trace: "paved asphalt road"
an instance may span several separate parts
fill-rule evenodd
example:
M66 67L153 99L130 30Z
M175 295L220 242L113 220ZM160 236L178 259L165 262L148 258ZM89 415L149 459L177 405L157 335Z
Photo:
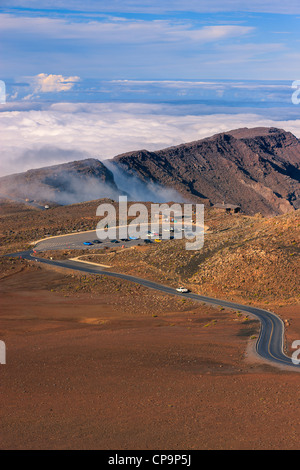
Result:
M256 345L257 353L265 360L275 365L289 367L290 370L296 370L300 371L300 365L295 365L289 357L284 354L283 349L284 325L281 319L275 314L266 310L224 300L212 298L191 293L183 294L176 291L176 289L166 286L144 279L124 274L111 272L99 267L79 262L68 260L50 260L37 257L32 251L25 251L6 256L21 257L30 261L35 260L42 263L63 268L75 270L90 274L101 274L127 280L155 290L163 292L171 295L175 295L210 304L242 311L255 316L261 323L261 329L259 338Z
M100 241L96 230L91 231L76 232L68 234L51 236L35 242L35 251L40 252L51 250L68 249L74 250L77 249L91 249L109 247L124 245L126 247L142 245L146 242L142 239L124 241L120 240L119 244L114 245L110 239L103 239L101 243L97 243L90 246L84 245L84 242L93 242L95 240ZM150 238L150 242L155 243L155 239L163 237L152 235ZM180 228L175 227L175 233L170 235L175 235L179 232L182 237L182 232ZM120 239L118 229L116 226L116 239ZM163 236L168 234L162 232ZM143 225L147 225L148 230L148 223Z
M143 244L143 241L139 240L129 240L126 242L119 241L121 242L114 244L109 240L104 240L100 243L89 246L82 244L85 242L93 242L93 240L98 240L96 231L88 231L86 232L81 232L67 235L50 237L50 238L40 241L36 244L35 249L37 252L41 252L50 250L69 249L73 250L80 249L94 249L106 247L120 246L125 245L126 247L130 246L134 246L138 244Z
M123 241L119 240L119 243L113 244L111 240L108 239L101 241L101 243L89 246L82 244L85 242L93 242L94 239L99 241L96 231L85 231L87 232L82 232L56 236L50 237L40 241L36 242L35 249L37 252L41 252L50 250L69 249L73 250L78 249L94 249L106 247L123 246L127 247L146 244L142 239ZM155 239L160 237L153 235L150 239L150 243L155 243ZM117 239L119 239L117 232Z

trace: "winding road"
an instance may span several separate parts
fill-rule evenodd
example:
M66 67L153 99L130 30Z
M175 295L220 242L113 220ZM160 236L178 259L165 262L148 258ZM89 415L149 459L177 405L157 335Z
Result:
M152 281L130 275L112 272L96 266L87 263L70 260L52 260L38 257L30 250L7 255L11 257L21 257L30 261L35 260L40 263L67 269L75 270L89 274L93 274L104 275L122 279L171 295L179 296L204 303L241 311L255 316L261 323L260 334L256 344L256 350L259 356L270 364L279 366L295 371L300 371L300 366L293 363L291 358L284 353L284 325L281 319L275 313L262 309L254 307L219 299L212 298L192 293L187 293L183 294L178 292L174 288L156 283Z

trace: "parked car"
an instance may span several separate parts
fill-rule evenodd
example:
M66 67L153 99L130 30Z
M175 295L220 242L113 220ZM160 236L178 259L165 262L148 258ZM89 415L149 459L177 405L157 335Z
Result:
M162 240L161 239L157 239L156 237L155 241L156 243L160 243Z
M176 292L177 291L181 293L188 293L189 291L190 290L184 287L178 287L180 288L176 288Z
M83 242L84 245L87 245L90 246L94 244L91 242Z
M149 244L149 243L153 243L152 240L146 239L145 238L144 243Z
M99 244L103 242L101 241L97 239L98 240L93 240L94 245L95 244Z
M119 243L119 240L114 239L110 241L112 242L110 243Z

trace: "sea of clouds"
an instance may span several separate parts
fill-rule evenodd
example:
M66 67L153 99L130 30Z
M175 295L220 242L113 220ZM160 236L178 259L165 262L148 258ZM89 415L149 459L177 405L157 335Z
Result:
M13 106L8 105L0 113L1 168L0 172L1 176L50 165L93 157L103 161L125 152L142 149L156 150L190 141L198 140L211 135L236 128L266 126L283 128L300 138L300 119L281 119L270 118L255 112L241 112L228 114L214 113L201 115L189 114L186 107L183 112L178 112L178 107L164 104L120 103L62 103L46 104L22 103L18 106L15 102Z

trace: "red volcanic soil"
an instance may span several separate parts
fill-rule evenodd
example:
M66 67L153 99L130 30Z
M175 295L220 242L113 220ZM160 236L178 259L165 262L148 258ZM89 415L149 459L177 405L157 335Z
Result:
M0 338L5 341L7 348L7 365L0 365L1 417L0 449L233 449L297 449L299 445L299 375L274 368L246 356L247 345L253 343L252 337L257 335L258 323L230 311L209 308L200 304L190 303L118 281L106 280L97 295L86 292L66 294L56 290L66 282L66 276L50 270L27 268L21 272L1 280Z

